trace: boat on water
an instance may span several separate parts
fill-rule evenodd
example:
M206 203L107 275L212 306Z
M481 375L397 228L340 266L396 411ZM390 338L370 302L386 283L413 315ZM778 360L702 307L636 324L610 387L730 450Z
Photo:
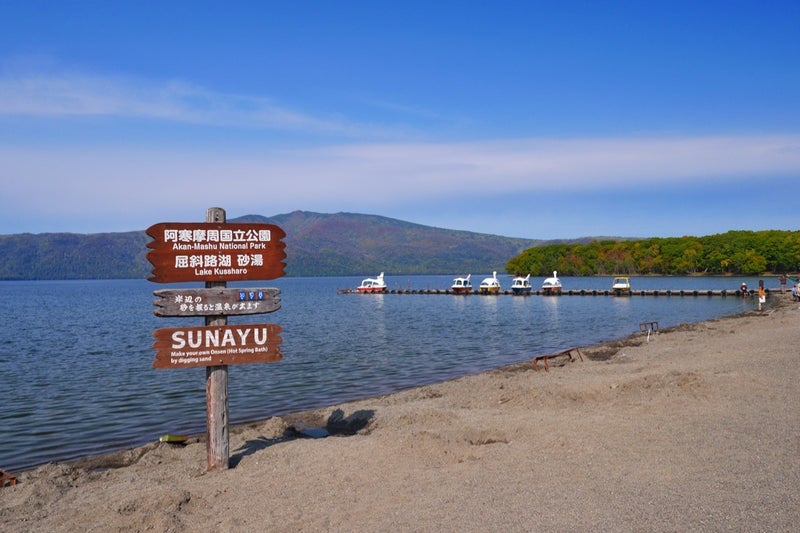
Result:
M486 278L480 283L479 288L479 293L484 294L499 294L501 287L499 281L497 278L496 271L494 271L492 277Z
M631 285L628 277L614 277L612 285L612 290L615 295L623 295L630 294Z
M360 286L356 290L357 292L362 293L381 293L386 292L387 286L384 280L384 274L382 271L377 278L367 278L362 281Z
M531 275L529 274L524 277L518 276L513 278L512 283L511 289L513 294L530 294L532 288L529 280Z
M453 283L451 287L451 291L456 294L468 294L472 292L472 286L470 280L471 274L469 274L465 277L458 277L454 278Z
M557 275L557 271L553 271L553 276L545 279L542 285L541 290L543 295L561 295L562 285Z

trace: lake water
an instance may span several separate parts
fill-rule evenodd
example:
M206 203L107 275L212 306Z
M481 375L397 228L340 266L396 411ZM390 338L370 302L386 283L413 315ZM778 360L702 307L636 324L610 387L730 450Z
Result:
M337 294L337 289L357 287L361 277L283 278L268 282L232 283L228 286L267 286L281 289L282 308L273 314L229 318L230 323L277 323L283 328L283 362L229 366L229 414L234 424L391 392L495 368L574 346L584 346L637 333L639 322L658 321L661 328L753 310L754 299L712 297L508 296L397 294L373 295ZM15 472L53 460L66 460L149 443L165 433L201 433L205 431L205 368L154 370L153 332L156 328L203 324L203 318L155 318L152 291L167 287L142 280L64 281L0 282L0 320L5 329L0 351L0 468ZM632 278L633 289L737 289L742 280L756 288L756 278ZM453 276L386 276L389 288L448 289ZM565 289L610 289L611 278L561 278ZM499 276L503 289L511 286L511 276ZM192 288L198 284L175 284L168 287ZM473 274L475 286L487 275Z

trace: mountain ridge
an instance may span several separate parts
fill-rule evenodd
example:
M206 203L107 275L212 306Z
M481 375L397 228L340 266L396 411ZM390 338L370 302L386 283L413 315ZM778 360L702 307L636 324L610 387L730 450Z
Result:
M381 271L391 274L453 274L475 272L505 271L507 261L528 248L555 243L582 243L597 239L543 240L516 238L458 230L443 229L376 215L340 212L329 214L300 210L272 216L252 214L231 218L227 222L252 222L276 224L286 232L286 276L339 276L374 274ZM0 236L0 280L148 278L152 267L146 258L148 237L143 231L86 234L66 233L25 233Z

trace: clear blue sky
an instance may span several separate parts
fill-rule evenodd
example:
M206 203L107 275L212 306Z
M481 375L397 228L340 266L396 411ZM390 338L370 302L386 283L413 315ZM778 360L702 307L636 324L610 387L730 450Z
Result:
M432 226L530 238L706 235L736 229L800 229L800 1L594 1L576 2L380 1L144 2L0 0L0 198L0 234L63 231L83 233L138 230L161 221L202 221L207 207L224 206L230 218L246 214L274 215L299 210L376 214Z

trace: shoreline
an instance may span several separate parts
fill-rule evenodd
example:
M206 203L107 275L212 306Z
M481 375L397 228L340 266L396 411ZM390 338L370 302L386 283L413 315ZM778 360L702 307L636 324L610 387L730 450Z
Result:
M531 365L531 360L526 360L483 371L476 374L468 374L440 382L416 386L340 403L231 424L229 430L232 442L234 435L240 435L249 429L275 419L287 421L288 438L302 438L307 437L306 433L316 435L310 438L318 438L320 430L334 436L352 431L341 427L343 422L334 421L330 422L320 419L319 412L356 403L375 401L397 394L459 380L472 376L490 373L523 371ZM134 446L67 460L55 460L14 472L17 477L51 464L59 464L82 469L100 470L130 466L143 454L162 443L157 440ZM624 337L613 339L584 347L578 347L584 357L592 361L606 361L611 358L621 349L627 346L639 346L646 341L642 332L636 332ZM741 318L762 314L757 311L749 311L694 323L683 323L658 330L657 334L667 334L671 332L685 330L699 324L727 319ZM181 435L187 438L185 444L204 444L206 440L206 432ZM563 359L549 365L559 368L566 365L567 361ZM538 367L542 372L546 372L541 361ZM231 457L232 463L237 461L235 457ZM766 314L772 310L766 309ZM234 463L230 468L236 468Z
M92 529L197 531L226 530L428 530L445 523L450 530L665 530L708 529L790 530L800 517L800 499L794 490L800 480L797 384L800 377L796 346L800 333L800 310L789 294L772 293L764 313L752 312L663 329L646 341L642 333L581 348L584 362L551 362L549 374L525 362L422 387L231 427L231 470L206 474L204 436L194 436L186 447L159 443L64 463L51 463L17 474L18 485L0 489L0 520L29 531ZM314 438L319 427L328 430L329 438Z
M249 392L238 379L231 382L231 422L239 424L305 409L321 408L333 404L494 368L562 347L590 344L626 335L637 329L640 313L625 317L625 309L658 308L641 312L641 320L653 315L661 320L661 327L734 313L753 306L742 298L702 298L677 301L632 300L618 305L608 299L587 301L534 299L518 306L518 301L499 299L493 305L507 307L509 320L502 319L494 333L499 349L482 350L483 337L478 330L486 325L488 307L477 301L468 302L476 325L466 322L459 325L475 342L458 341L462 348L450 351L449 324L439 329L426 324L425 333L437 346L418 346L413 334L405 335L397 328L402 348L387 342L378 353L368 352L356 367L335 350L349 351L345 321L332 331L335 348L326 356L314 356L316 344L330 339L324 329L305 330L303 314L269 316L285 327L291 361L278 365L257 365L245 372L234 366L231 371L254 388ZM165 324L162 319L136 314L142 319L137 329L127 326L129 347L115 346L110 354L121 367L104 375L106 362L83 356L75 359L76 367L47 385L48 397L57 390L64 395L59 404L44 403L34 416L15 416L17 411L25 412L28 403L10 397L9 429L11 441L0 455L0 467L17 473L50 462L66 462L89 456L147 444L165 433L195 434L204 432L203 376L189 379L174 373L151 372L145 332L156 330ZM566 310L576 306L582 310L609 306L621 309L616 325L603 324L590 333L572 311L559 316L560 331L544 334L535 327L526 335L519 335L513 324L521 320L511 308L520 307L532 324L538 324L539 307L556 307L559 301ZM27 348L21 351L22 362L5 368L21 398L41 396L32 384L53 379L53 369L48 358L34 357ZM380 304L368 297L355 302L338 300L332 283L317 282L313 292L298 292L296 299L298 306L315 306L314 321L325 320L326 313L338 313L342 307L361 309ZM34 307L23 309L24 326L16 340L26 346L44 346L31 333L40 326ZM104 386L92 393L93 402L82 401L80 376L85 372ZM412 301L414 306L440 308L463 307L459 300L445 298L433 301ZM114 340L113 325L100 312L89 315L84 323L101 325ZM141 289L135 284L127 284L121 292L144 305ZM83 341L76 354L94 353L102 339ZM324 377L352 372L350 387ZM280 394L258 385L262 378L279 384ZM84 293L82 288L73 288L60 296L69 301ZM99 283L90 293L100 299L111 287ZM28 302L36 289L27 289L13 297ZM58 351L61 340L52 334L45 343ZM393 369L396 354L405 362L406 369ZM374 356L385 362L386 368L372 367ZM602 319L603 314L586 312L582 315ZM121 324L132 324L129 316L120 316ZM332 356L335 367L329 367L324 361ZM58 316L55 320L69 320L69 313ZM316 290L331 292L321 299ZM285 380L299 384L286 389ZM386 314L386 320L396 320L393 314ZM677 286L693 287L688 281ZM311 366L296 366L299 360ZM386 302L396 308L407 306ZM135 376L133 383L123 376ZM443 356L448 362L436 363ZM654 283L660 287L671 283Z

